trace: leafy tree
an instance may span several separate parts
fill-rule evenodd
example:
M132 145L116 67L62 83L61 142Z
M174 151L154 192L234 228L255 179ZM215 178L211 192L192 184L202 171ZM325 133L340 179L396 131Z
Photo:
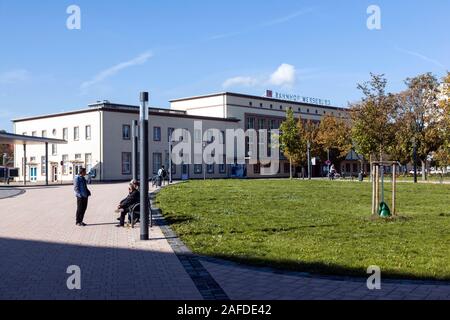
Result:
M390 156L397 161L399 161L402 165L406 165L413 160L413 149L414 133L409 124L411 121L411 117L409 113L405 112L403 107L406 103L407 97L407 92L402 92L395 95L396 111L394 126L394 136L395 142L390 146L389 151Z
M294 115L293 111L291 109L287 109L286 120L281 124L280 129L280 135L279 139L280 143L280 148L283 152L286 157L290 162L290 166L291 168L290 173L290 177L292 180L292 165L300 163L302 159L302 148L301 144L302 138L298 129Z
M395 97L391 94L386 93L387 80L381 75L371 74L370 81L358 85L358 89L362 91L363 95L362 101L352 105L350 110L352 119L352 137L356 147L356 151L367 159L379 156L381 161L384 154L388 153L395 142Z
M430 73L426 73L413 78L408 78L405 82L408 88L403 94L402 102L399 106L401 116L399 121L406 129L410 131L409 135L411 135L417 146L417 154L422 164L422 170L423 180L426 180L426 163L427 159L433 152L437 152L443 144L443 130L442 132L443 118L442 109L437 102L439 83L436 77Z
M303 167L307 166L307 158L308 142L310 145L310 151L311 155L316 155L320 157L322 150L317 142L317 138L319 130L319 123L315 121L299 119L297 123L297 129L299 133L300 137L300 148L299 157L297 163Z
M443 80L443 82L440 87L438 98L439 107L441 108L442 112L442 131L443 141L442 145L436 153L435 152L434 158L437 162L439 166L445 168L450 165L450 72L448 72L446 77Z
M13 149L12 145L10 145L0 144L0 166L3 165L4 161L4 157L5 153L7 155L7 159L11 159L13 155ZM0 130L0 133L6 133L6 131L2 130Z
M351 132L351 128L348 122L344 120L330 115L326 115L322 120L318 128L317 134L316 141L324 153L329 152L335 155L337 160L345 158L345 157L352 148Z

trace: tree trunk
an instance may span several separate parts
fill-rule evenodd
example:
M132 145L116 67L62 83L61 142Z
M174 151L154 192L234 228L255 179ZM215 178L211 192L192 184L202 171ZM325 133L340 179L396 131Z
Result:
M422 160L421 159L422 167L422 180L425 181L427 180L426 166L426 162Z
M289 162L290 166L290 179L292 180L293 179L292 170L292 161L290 158Z

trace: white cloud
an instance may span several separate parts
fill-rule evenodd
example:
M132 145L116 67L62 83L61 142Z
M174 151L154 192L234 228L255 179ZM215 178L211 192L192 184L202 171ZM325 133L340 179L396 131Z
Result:
M401 48L397 48L397 50L404 53L418 58L425 61L433 64L441 68L445 69L446 67L439 61L426 56L420 53L408 50L403 49Z
M230 78L223 82L222 86L225 88L236 87L255 87L259 86L272 85L282 87L291 87L295 84L297 72L295 66L288 64L281 64L271 75L267 75L262 77L248 76L239 76Z
M286 16L279 18L273 20L261 25L262 26L273 26L279 24L285 23L290 21L300 16L308 14L314 12L315 9L313 8L305 8L307 9L300 10Z
M118 64L114 66L100 72L92 78L92 79L81 84L81 89L87 89L93 85L97 84L101 82L127 68L135 66L144 64L153 56L151 52L146 52L131 60L124 62Z
M283 64L271 75L269 83L276 86L284 86L291 87L295 84L296 78L296 70L294 66L292 65L287 64Z
M302 9L285 16L273 19L267 22L262 23L245 28L238 31L219 34L210 37L206 40L210 41L233 37L259 30L265 28L270 27L281 24L286 23L301 16L314 12L316 8L310 8Z
M20 82L22 82L28 80L31 76L31 75L27 70L23 69L18 69L16 70L8 71L0 74L0 84L14 84Z
M252 87L258 85L258 81L256 78L250 77L245 77L239 76L237 77L231 78L226 80L223 84L223 87L226 88L239 86Z

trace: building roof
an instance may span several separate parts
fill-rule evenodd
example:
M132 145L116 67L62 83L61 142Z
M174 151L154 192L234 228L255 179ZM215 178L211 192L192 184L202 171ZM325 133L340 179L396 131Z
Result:
M329 109L347 111L347 108L332 106L327 106L315 104L299 102L287 100L272 98L261 96L229 92L220 92L211 94L195 96L171 100L170 102L179 102L211 97L222 96L226 95L244 98L261 100L282 103L286 104L286 103L300 106L304 106L317 107Z
M1 133L0 131L0 144L25 144L29 145L36 144L43 144L47 143L52 144L67 144L67 141L58 139L39 137L20 135L8 133Z
M347 161L359 161L364 160L364 158L363 156L356 153L355 150L352 149L347 155L345 159Z
M50 118L78 114L102 111L110 112L139 114L139 106L112 103L108 101L98 102L99 103L90 104L88 108L81 109L65 112L19 118L13 119L12 122L20 122ZM241 120L234 118L224 118L190 115L185 111L162 108L150 107L149 112L150 116L160 116L184 118L229 122L238 122Z

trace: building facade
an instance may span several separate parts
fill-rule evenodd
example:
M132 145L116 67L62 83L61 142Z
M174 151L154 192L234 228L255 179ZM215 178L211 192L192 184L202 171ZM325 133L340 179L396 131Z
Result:
M116 104L105 101L90 105L86 108L69 112L17 119L13 120L15 134L62 139L69 143L62 145L52 145L50 149L49 166L51 183L71 181L80 167L85 167L93 173L93 179L99 181L120 181L132 179L132 122L139 119L139 108L135 106ZM149 125L150 159L150 174L155 174L162 165L169 169L169 136L176 129L187 129L191 135L191 139L198 139L194 127L195 123L201 121L204 135L211 129L219 129L224 139L226 129L268 129L278 129L286 114L287 109L291 107L297 117L318 121L327 113L337 117L348 117L346 109L327 106L322 106L227 92L170 101L170 109L150 108ZM238 165L234 163L207 165L203 163L181 164L171 166L173 179L231 178L229 177L260 177L260 164ZM32 183L45 180L44 151L31 145L27 151L26 168L23 168L23 152L21 146L15 146L15 166L27 172L27 176ZM289 177L289 167L286 160L282 159L277 177Z

